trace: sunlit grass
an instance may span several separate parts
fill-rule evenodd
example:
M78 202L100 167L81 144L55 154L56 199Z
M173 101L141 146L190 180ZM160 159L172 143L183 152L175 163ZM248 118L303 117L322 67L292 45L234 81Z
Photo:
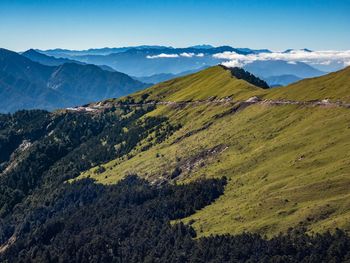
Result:
M250 231L272 235L286 230L290 227L305 226L311 231L323 231L337 227L350 230L350 118L349 109L315 107L254 105L237 112L218 117L222 113L226 112L233 106L228 104L216 105L208 103L195 106L182 107L159 106L147 115L168 117L171 124L181 123L183 127L162 143L155 145L146 151L140 151L142 144L135 148L131 154L132 158L123 157L105 164L106 171L100 174L96 173L94 168L80 175L92 177L103 183L115 183L129 173L135 173L152 181L160 180L179 166L196 159L202 153L219 145L228 146L222 152L203 157L203 164L195 166L190 170L183 169L182 173L177 179L178 183L185 183L203 177L228 177L228 184L224 194L217 201L183 221L192 222L199 235L204 235ZM330 98L335 100L343 97L347 100L350 89L344 78L350 79L346 72L339 72L344 85L333 82L327 94L315 95L317 85L305 80L306 86L301 90L300 83L279 90L265 91L245 83L246 93L240 83L229 88L227 83L238 81L227 76L227 72L218 67L214 67L203 72L158 85L146 91L150 95L149 100L179 101L205 99L214 95L225 97L230 96L243 99L256 95L263 95L272 98L278 98L308 100ZM327 78L338 79L333 76L324 76L326 84Z

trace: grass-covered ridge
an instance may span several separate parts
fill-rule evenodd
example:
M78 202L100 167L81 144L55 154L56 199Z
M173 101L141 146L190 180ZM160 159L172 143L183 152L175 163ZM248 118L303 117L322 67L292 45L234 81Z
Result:
M247 99L251 96L264 93L263 89L255 86L241 79L240 80L232 76L230 71L225 69L220 66L215 66L193 74L171 80L152 86L152 87L136 93L132 96L136 101L142 97L142 95L147 94L147 101L173 101L177 102L182 101L192 101L219 98L231 97L235 100L243 100Z
M350 66L346 68L337 72L331 73L324 76L302 80L288 86L276 89L271 89L267 96L267 97L273 99L281 99L279 98L287 99L305 101L316 100L329 99L334 101L339 100L345 102L350 102Z
M239 104L227 103L218 104L207 102L198 105L172 106L166 105L160 106L146 115L167 117L171 125L180 128L161 143L156 143L157 134L151 134L137 145L129 154L103 165L105 172L97 173L95 168L83 173L81 177L90 176L103 183L115 183L126 175L135 173L151 181L168 180L187 182L202 177L228 177L228 184L224 194L213 204L197 212L185 221L192 224L201 236L217 233L240 233L244 231L252 231L271 235L295 226L306 226L309 230L322 232L337 227L350 230L350 141L350 118L349 109L340 107L306 107L298 105L275 106L260 104L243 107ZM213 67L201 72L156 85L131 97L135 101L191 101L230 97L234 101L247 99L254 96L270 99L301 100L309 101L326 99L348 101L350 92L349 69L317 78L305 80L281 89L264 90L231 76L230 72L220 67ZM153 142L152 147L144 148L149 142Z
M319 77L305 79L281 88L263 89L253 85L242 79L237 79L230 71L230 70L220 66L215 66L193 74L163 82L129 96L121 99L132 98L137 102L144 101L172 101L176 102L226 98L229 97L236 101L243 101L253 96L257 96L267 99L281 99L301 101L310 101L328 99L335 101L350 102L350 66L342 70Z

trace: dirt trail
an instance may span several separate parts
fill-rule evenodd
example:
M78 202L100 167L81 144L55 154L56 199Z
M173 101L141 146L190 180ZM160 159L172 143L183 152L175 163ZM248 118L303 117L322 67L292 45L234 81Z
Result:
M69 111L84 112L97 112L114 107L137 107L150 106L165 105L177 107L190 106L196 106L206 104L211 104L218 105L223 104L232 105L240 103L251 105L255 104L268 105L273 105L277 106L282 105L298 105L312 107L323 107L332 108L336 107L349 108L350 110L350 103L346 103L341 101L334 102L327 99L322 100L306 101L280 100L264 100L260 98L256 97L252 97L247 100L243 101L236 101L231 98L213 99L202 100L192 101L184 101L180 102L170 101L152 102L140 103L133 103L125 104L119 103L115 104L111 103L107 103L103 105L100 103L86 107L69 108L65 109Z
M7 249L16 242L16 236L14 235L10 237L6 242L1 245L0 246L0 254L4 254L2 253L6 252Z

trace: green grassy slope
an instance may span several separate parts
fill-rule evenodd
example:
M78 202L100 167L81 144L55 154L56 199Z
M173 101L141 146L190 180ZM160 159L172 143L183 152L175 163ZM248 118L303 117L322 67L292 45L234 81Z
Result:
M319 77L315 78L305 79L285 87L270 90L267 96L268 98L275 99L282 98L287 99L304 101L311 100L318 100L327 98L334 101L336 100L340 100L344 102L350 102L350 67L345 68L345 69Z
M225 176L229 179L225 194L212 204L183 221L192 223L200 235L207 235L215 233L239 233L246 230L272 235L296 226L306 226L312 231L322 231L339 227L350 230L350 119L349 109L337 107L328 108L320 107L305 107L293 105L277 106L258 104L234 111L237 106L227 103L215 104L209 103L181 107L171 106L160 106L148 115L167 116L171 124L181 124L182 128L176 131L170 138L142 152L142 146L152 139L152 135L134 149L130 156L114 160L104 165L106 171L99 174L95 173L96 168L85 172L82 176L95 177L100 183L114 183L127 174L134 173L153 181L169 178L176 167L182 171L180 175L174 179L180 183L203 177L220 177ZM245 99L255 95L273 98L298 99L301 82L289 87L292 91L266 91L231 77L228 72L219 67L214 67L199 73L160 84L135 95L136 101L145 93L150 94L147 100L177 101L205 99L213 96L220 97L232 96L236 98ZM313 80L318 83L320 78L331 77L338 80L331 91L335 99L341 99L350 91L344 70ZM318 90L310 84L309 92L302 99L311 100ZM333 97L325 93L320 99ZM308 84L312 80L304 80Z
M149 94L147 101L157 100L158 101L185 101L204 100L210 98L218 98L231 97L235 100L244 100L256 94L264 94L264 90L253 85L243 80L239 80L231 76L231 73L219 66L214 66L194 74L178 78L161 83L134 94L133 96L136 100L144 94Z

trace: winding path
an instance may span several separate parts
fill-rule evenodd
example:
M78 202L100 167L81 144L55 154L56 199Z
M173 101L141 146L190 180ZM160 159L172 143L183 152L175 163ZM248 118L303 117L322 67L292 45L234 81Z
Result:
M67 108L66 110L70 111L83 112L99 112L112 107L137 107L150 106L165 105L178 107L185 106L196 106L206 104L229 104L233 105L239 103L247 105L259 104L264 105L298 105L312 107L325 107L330 108L335 107L350 108L350 103L339 101L334 102L327 99L322 100L306 101L280 100L270 100L266 99L264 100L257 97L252 97L247 100L243 101L235 101L230 98L189 101L176 102L174 101L149 102L143 103L131 103L127 104L119 103L115 104L111 103L106 103L105 105L101 105L101 103L93 104L89 106L85 107Z

